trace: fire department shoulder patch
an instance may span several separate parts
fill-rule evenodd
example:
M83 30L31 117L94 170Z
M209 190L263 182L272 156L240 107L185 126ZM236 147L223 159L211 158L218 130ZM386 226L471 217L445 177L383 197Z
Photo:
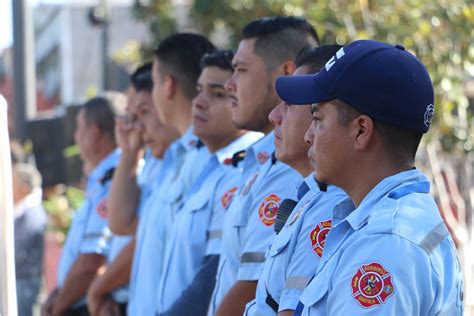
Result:
M270 226L274 224L278 209L280 200L281 200L277 195L273 194L272 194L268 196L267 196L261 204L259 208L259 217L263 224L267 225L265 226Z
M326 239L326 237L328 234L331 228L332 221L330 220L325 220L317 224L310 234L311 245L314 252L320 257L322 256L323 251Z
M100 217L105 219L108 218L108 208L107 204L108 200L107 198L103 198L99 203L96 208L96 210Z
M355 300L364 308L370 308L377 305L384 304L389 297L393 294L395 290L392 281L392 275L380 264L376 262L374 262L360 266L351 281L352 295Z
M232 200L234 195L238 188L237 187L233 187L224 193L221 199L221 203L224 209L227 209Z

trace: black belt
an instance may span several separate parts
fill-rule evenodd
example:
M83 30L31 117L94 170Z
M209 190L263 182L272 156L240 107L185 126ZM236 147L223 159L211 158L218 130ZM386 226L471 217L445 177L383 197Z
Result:
M266 290L267 296L265 301L268 306L276 313L278 314L279 309L279 305L273 298L268 291L267 287Z
M67 315L70 316L90 316L90 314L88 310L86 305L82 305L82 306L72 309L69 310ZM119 307L120 310L122 315L127 315L127 303L118 303Z

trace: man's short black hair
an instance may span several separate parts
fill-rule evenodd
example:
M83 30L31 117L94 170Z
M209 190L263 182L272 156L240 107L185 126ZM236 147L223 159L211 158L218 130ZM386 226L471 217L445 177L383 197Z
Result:
M201 59L204 54L216 51L215 46L207 39L204 36L192 33L180 33L172 35L161 41L158 47L155 51L155 56L160 62L161 70L161 76L170 75L177 81L184 95L191 100L196 94L196 84L201 71L200 64Z
M263 58L268 69L272 69L288 59L295 60L296 56L302 49L319 45L319 39L316 31L308 21L302 18L289 16L280 16L276 17L266 17L255 20L244 27L241 34L242 39L247 39L256 38L256 42L254 48L254 52Z
M235 53L231 50L221 50L216 52L206 54L202 57L200 65L202 70L207 67L215 66L223 70L233 72L232 60Z
M123 94L119 92L107 91L98 96L91 99L82 106L82 110L87 123L89 124L94 123L102 130L112 143L116 144L115 135L115 118L125 114L125 110L127 103L127 98Z
M310 48L304 49L298 53L295 62L297 67L304 66L308 68L307 73L310 74L319 72L321 68L323 68L329 59L334 56L339 49L344 46L333 44L335 45L326 45L319 47Z
M133 74L130 77L132 85L137 92L143 91L150 92L151 92L153 88L152 71L152 63L148 62L137 68Z

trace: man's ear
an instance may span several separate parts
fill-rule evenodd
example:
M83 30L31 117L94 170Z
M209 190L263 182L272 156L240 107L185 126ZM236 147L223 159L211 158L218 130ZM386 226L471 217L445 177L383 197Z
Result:
M178 86L176 78L169 74L167 74L163 76L162 80L163 80L165 95L167 99L171 99L176 95L178 88Z
M284 75L289 75L293 74L296 69L296 67L295 63L291 60L288 60L281 64L281 71L282 71Z
M361 115L354 119L352 123L354 139L354 149L358 151L365 150L369 145L374 136L374 122L369 116L365 115Z

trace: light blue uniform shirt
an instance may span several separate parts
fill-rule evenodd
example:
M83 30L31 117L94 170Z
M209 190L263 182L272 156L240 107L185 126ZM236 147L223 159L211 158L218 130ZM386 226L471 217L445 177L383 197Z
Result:
M91 172L87 179L86 190L86 198L83 204L75 213L65 242L59 263L57 275L58 279L58 286L62 287L72 266L73 266L79 255L92 253L106 255L110 245L110 234L108 227L107 214L103 212L104 208L104 202L110 189L111 181L101 182L105 175L117 166L120 155L119 149L116 149L100 162ZM76 307L85 304L85 299L83 298L73 305Z
M220 253L223 220L225 212L233 193L237 190L238 183L240 179L240 169L232 166L231 161L233 154L246 148L262 137L260 133L248 132L227 146L213 153L208 153L207 161L192 188L191 193L182 208L177 211L176 216L171 227L164 260L164 266L158 289L158 312L162 313L168 310L181 295L184 290L190 285L199 269L205 255L216 254Z
M356 210L349 198L336 207L333 213L333 227L327 238L322 260L313 279L303 293L300 300L304 306L301 315L461 315L463 311L462 296L463 284L461 270L453 241L429 192L429 180L419 171L415 169L384 178L364 199ZM300 304L295 315L300 315Z
M141 206L139 212L139 221L136 236L136 243L132 266L129 295L128 314L141 316L154 315L157 309L156 299L159 281L162 270L163 257L167 235L167 230L172 220L174 210L183 202L196 178L196 171L185 165L189 164L201 154L202 150L196 150L198 140L190 128L185 134L170 145L165 153L159 173L154 181L155 185L149 197ZM201 162L194 161L195 169L201 168Z
M324 248L325 237L329 232L332 221L332 211L338 202L339 202L348 196L340 189L329 185L326 192L320 190L314 178L314 174L310 174L304 181L310 190L305 194L294 208L285 225L278 235L276 236L268 253L262 274L259 278L255 300L247 305L245 315L278 315L266 302L267 297L269 293L274 301L279 304L279 311L296 309L301 293L315 273Z
M138 209L140 212L147 199L149 198L155 185L156 179L161 169L162 161L163 160L154 158L149 149L147 149L138 172L137 179L137 183L140 188L140 195ZM109 265L112 263L126 245L128 245L132 238L132 236L125 236L113 235L111 242L110 250L107 256L107 261ZM114 300L120 303L124 303L128 302L129 294L129 290L128 285L111 292Z
M227 212L224 223L222 252L220 257L216 283L208 314L213 315L225 295L238 280L258 280L263 267L266 252L275 235L273 226L279 204L283 199L290 198L295 199L296 195L295 187L297 182L301 180L301 176L287 165L272 159L272 154L274 150L274 137L273 131L248 149L244 161L244 167L238 193L234 198Z

